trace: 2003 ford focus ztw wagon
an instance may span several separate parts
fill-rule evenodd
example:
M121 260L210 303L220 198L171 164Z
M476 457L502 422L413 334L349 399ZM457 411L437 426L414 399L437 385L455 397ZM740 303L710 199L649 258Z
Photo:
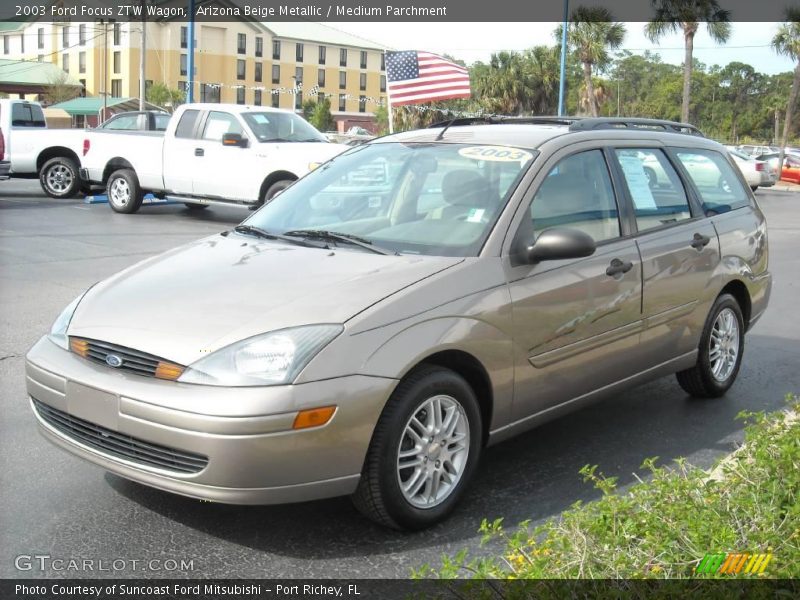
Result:
M686 126L668 122L533 119L482 124L458 123L381 138L340 155L303 178L233 229L153 257L98 283L69 305L27 356L27 390L43 435L63 448L128 479L184 495L227 503L281 503L350 494L362 512L387 526L412 529L431 525L452 510L475 470L482 448L586 403L656 377L677 372L678 383L692 396L720 396L734 383L742 361L745 333L766 309L771 285L765 220L751 192L721 146Z

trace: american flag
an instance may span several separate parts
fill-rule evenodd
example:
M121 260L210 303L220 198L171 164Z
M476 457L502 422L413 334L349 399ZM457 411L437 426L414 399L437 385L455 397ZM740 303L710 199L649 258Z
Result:
M418 51L388 51L386 55L388 94L393 105L414 104L449 99L470 97L470 83L468 70L435 54Z

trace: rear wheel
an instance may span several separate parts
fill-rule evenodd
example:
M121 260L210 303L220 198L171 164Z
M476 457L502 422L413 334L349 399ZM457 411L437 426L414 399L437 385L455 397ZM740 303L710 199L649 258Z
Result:
M143 197L143 193L139 185L138 179L134 171L130 169L120 169L111 174L107 183L107 191L109 204L115 212L126 214L131 214L137 212L142 205Z
M733 384L738 374L742 360L744 345L744 322L740 306L734 297L729 294L722 294L717 298L707 319L700 343L697 362L692 368L677 373L676 377L680 385L686 392L695 397L705 398L722 396Z
M39 173L40 183L43 190L48 196L58 199L68 199L73 197L78 194L81 188L81 181L79 175L77 163L73 159L66 157L55 157L44 163Z
M294 180L281 180L276 182L269 186L265 193L262 199L262 204L266 204L271 200L279 193L287 188L294 183Z
M370 519L392 528L414 530L425 528L445 518L457 504L475 469L481 452L482 438L481 414L475 394L467 382L455 372L437 366L424 366L412 372L400 383L387 404L375 429L358 487L353 497L354 505Z

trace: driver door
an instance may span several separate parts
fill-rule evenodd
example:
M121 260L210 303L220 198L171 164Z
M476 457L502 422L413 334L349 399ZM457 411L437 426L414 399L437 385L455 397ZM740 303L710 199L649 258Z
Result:
M248 195L248 182L253 176L253 166L250 162L254 152L251 139L248 147L226 146L222 145L222 136L227 133L237 133L246 138L246 134L236 115L227 112L210 110L195 142L192 192L194 196L212 199L216 198L235 200L256 200Z

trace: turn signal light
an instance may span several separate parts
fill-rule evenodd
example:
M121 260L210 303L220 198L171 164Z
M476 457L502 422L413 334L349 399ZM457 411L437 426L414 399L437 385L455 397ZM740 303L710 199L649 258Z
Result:
M70 338L69 342L70 350L75 353L85 358L88 356L89 345L88 341L80 339L74 338Z
M171 363L160 361L157 366L155 373L155 377L157 378L169 380L177 380L182 374L184 370L184 367Z
M293 424L293 429L301 429L322 426L329 422L336 410L336 406L327 406L318 408L302 410L298 413Z

